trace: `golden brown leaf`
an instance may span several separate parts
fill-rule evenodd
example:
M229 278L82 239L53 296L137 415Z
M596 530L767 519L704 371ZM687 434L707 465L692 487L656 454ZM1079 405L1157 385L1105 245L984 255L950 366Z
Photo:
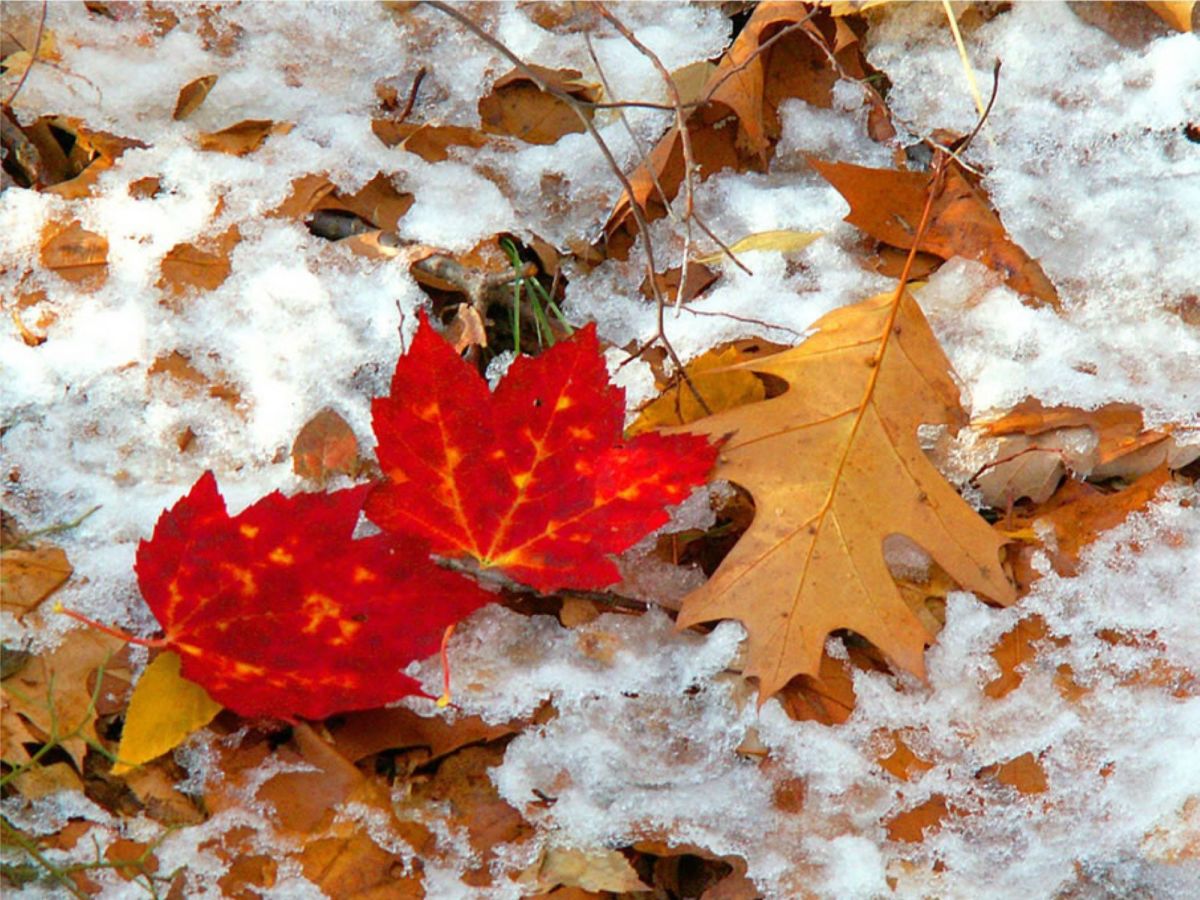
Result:
M19 621L67 581L73 572L65 552L59 548L46 545L29 549L4 550L0 556L0 605Z
M160 263L161 276L155 286L180 294L192 288L212 291L223 284L231 272L230 254L240 240L240 233L236 224L217 237L201 243L180 243L171 248Z
M121 640L92 629L69 632L59 647L39 658L31 660L19 672L2 681L6 717L16 714L39 740L45 740L53 734L65 735L81 726L79 735L61 742L80 772L87 747L86 738L97 739L94 724L96 716L88 677L111 659L124 644ZM22 751L14 753L19 763L27 757ZM10 759L9 753L18 748L5 746L5 758Z
M918 544L960 585L1004 605L1016 596L999 563L1002 539L963 501L926 458L916 437L920 424L962 425L964 417L948 362L915 301L906 293L895 308L887 294L832 312L815 323L816 334L794 350L734 367L782 378L790 388L784 395L718 414L682 428L716 438L728 436L713 476L741 484L754 496L756 511L752 524L706 585L686 598L678 621L681 627L719 619L739 619L750 633L747 675L758 677L763 700L800 673L817 676L827 634L846 627L872 641L896 667L924 676L924 646L933 637L899 592L883 556L883 539L892 534L904 535Z
M491 93L480 99L478 105L483 131L495 134L508 135L532 144L553 144L566 134L584 132L585 128L571 106L551 93L544 91L521 70L513 70L496 80ZM599 86L583 81L581 72L573 69L551 69L531 64L531 69L550 87L584 101L595 102L600 96Z
M1043 304L1059 308L1057 293L1039 265L1009 238L1000 220L983 195L964 178L955 167L949 167L942 192L935 198L929 225L917 249L947 259L956 256L976 260L1005 276L1006 283L1014 290ZM927 173L862 167L840 162L830 163L809 157L809 163L842 194L852 209L846 220L884 243L907 250L912 248L917 225L921 220L931 176Z
M751 372L733 367L750 359L762 357L762 342L745 342L740 346L735 343L714 348L684 366L692 384L704 399L713 414L765 399L766 391L762 381ZM656 428L690 423L703 418L705 413L688 385L681 380L643 408L626 433L633 435Z
M1048 783L1045 771L1037 757L1028 752L1013 759L985 767L976 774L977 779L993 780L1001 784L1014 788L1021 793L1027 795L1043 793L1048 790Z
M489 140L487 135L473 128L454 125L440 125L428 123L397 122L389 119L373 119L372 130L385 145L411 151L428 162L438 162L449 159L449 147L462 146L478 149L488 144Z
M44 267L53 271L65 280L85 290L94 290L102 286L107 278L107 263L108 241L101 235L83 229L79 221L75 220L66 225L50 225L44 230L40 254L41 263Z
M238 156L245 156L257 150L270 136L288 134L294 126L290 123L279 123L269 120L245 120L218 131L198 134L197 139L199 149L208 152L218 152Z
M219 78L215 73L194 79L183 86L180 90L172 118L177 121L186 119L202 104Z

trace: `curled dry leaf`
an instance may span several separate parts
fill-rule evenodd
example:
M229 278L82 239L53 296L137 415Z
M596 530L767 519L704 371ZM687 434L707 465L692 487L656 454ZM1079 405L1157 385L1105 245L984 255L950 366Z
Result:
M506 135L534 144L553 144L566 134L582 132L586 130L572 106L541 88L522 70L513 70L497 80L489 94L480 99L478 109L484 132ZM592 102L599 100L601 93L599 86L582 80L582 73L573 69L552 69L530 64L530 69L550 87L581 100Z
M197 139L199 149L208 152L218 152L238 156L245 156L257 150L270 136L288 134L294 126L286 122L279 123L269 120L244 120L219 131L198 134Z
M832 102L832 88L840 76L821 46L835 40L836 24L822 13L815 17L808 4L786 0L769 0L758 5L698 95L701 104L689 113L686 122L691 138L694 160L703 179L726 167L764 171L782 131L777 109L784 100L796 97L816 106L828 108ZM605 226L609 255L624 256L636 230L630 204L639 204L649 220L666 214L656 181L670 201L677 195L684 180L682 139L673 126L630 177L632 196L623 193ZM852 78L865 78L861 52L854 42L834 52L838 67Z
M925 645L933 636L899 591L884 558L883 540L891 534L904 535L922 547L960 585L1000 604L1010 604L1016 596L999 563L1003 540L958 495L925 457L916 436L920 424L965 424L950 365L914 299L906 293L898 301L885 294L827 314L815 324L816 333L796 349L734 367L783 378L790 388L783 395L715 415L679 429L725 439L714 476L740 484L754 496L755 520L706 585L685 599L679 622L681 627L722 618L743 621L750 635L747 675L759 678L760 700L772 695L798 674L817 676L827 634L848 627L872 642L899 668L923 677Z
M1049 305L1057 309L1060 304L1055 289L1038 264L1010 239L1000 220L980 191L971 185L955 166L947 167L944 187L935 199L928 227L917 249L947 259L958 256L980 262L1003 275L1009 287L1032 300L1032 305ZM831 163L808 157L809 163L844 196L852 211L844 219L884 243L906 250L911 249L917 225L921 220L931 177L929 173L864 167L840 162Z
M218 75L212 74L193 79L180 89L172 118L177 121L186 119L201 106L218 80Z
M372 120L372 131L385 145L413 152L427 162L440 162L449 158L449 148L459 146L477 149L487 145L490 137L479 130L463 126L427 123L397 122L383 117Z
M1113 477L1137 478L1165 463L1179 469L1200 454L1200 448L1175 447L1169 428L1146 429L1141 409L1134 404L1112 403L1090 410L1064 406L1046 407L1036 398L1029 397L1000 418L981 421L978 425L987 434L994 437L1027 436L1031 438L1031 446L1055 448L1056 436L1074 429L1088 428L1095 436L1094 446L1081 458L1072 460L1072 468L1082 475L1099 479Z

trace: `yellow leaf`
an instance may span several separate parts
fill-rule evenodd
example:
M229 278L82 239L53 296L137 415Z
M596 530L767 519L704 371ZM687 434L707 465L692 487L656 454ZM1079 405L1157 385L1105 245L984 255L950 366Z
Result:
M113 767L112 774L120 775L167 752L180 744L189 734L209 723L222 708L210 698L203 688L180 676L180 658L174 652L163 652L151 662L136 685L128 709L117 755L119 760Z
M894 0L818 0L817 6L827 8L832 16L836 17L859 14L871 8L889 4Z
M736 344L710 350L687 365L685 371L713 413L765 399L765 389L761 380L748 371L730 370L729 367L750 358L751 354L740 350ZM685 424L701 419L705 414L691 390L682 381L669 389L642 409L637 419L627 431L630 436L655 428Z
M734 255L750 251L774 251L786 254L800 251L824 234L820 232L805 232L790 230L774 230L749 234L735 243L729 248ZM728 258L724 252L718 252L696 258L696 262L707 265L717 263Z

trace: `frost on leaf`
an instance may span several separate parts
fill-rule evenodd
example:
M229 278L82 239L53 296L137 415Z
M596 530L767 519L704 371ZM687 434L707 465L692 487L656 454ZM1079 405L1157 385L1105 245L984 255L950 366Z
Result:
M620 552L669 519L664 507L680 502L708 476L716 451L703 437L646 434L622 443L623 391L610 384L593 326L537 357L518 359L494 392L423 319L409 353L398 361L390 396L374 400L373 412L379 460L387 481L367 499L366 514L385 530L426 538L434 553L450 557L470 557L539 590L601 587L619 581L619 571L607 555Z
M407 662L436 653L445 628L492 600L491 596L459 576L434 567L420 542L397 542L384 535L351 541L367 487L287 498L276 491L231 519L210 472L201 477L187 496L160 517L152 539L139 545L136 568L141 592L165 632L163 643L181 656L183 676L203 686L214 700L244 716L323 718L337 712L378 706L421 691L417 682L400 672Z

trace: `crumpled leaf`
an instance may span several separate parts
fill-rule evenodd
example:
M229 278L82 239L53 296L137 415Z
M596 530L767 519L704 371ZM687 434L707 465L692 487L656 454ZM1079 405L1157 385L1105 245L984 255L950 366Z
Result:
M6 730L33 732L38 741L47 739L56 727L61 737L81 726L79 735L61 741L61 745L81 772L88 739L97 740L94 725L96 714L89 677L101 667L109 664L124 644L121 639L90 629L70 631L56 649L29 661L20 671L3 680L3 714L6 721ZM19 743L5 739L4 756L6 761L25 762L29 757Z
M783 395L716 415L680 429L717 437L727 435L714 476L740 484L754 496L756 511L752 524L706 585L686 598L678 621L681 627L719 619L743 621L749 633L747 675L759 678L760 700L776 692L796 675L818 676L826 636L835 629L851 629L874 643L897 667L923 677L923 650L932 635L898 590L884 558L883 542L890 534L904 535L919 545L963 587L1006 605L1016 596L999 563L1004 542L951 487L926 458L916 437L920 424L966 424L949 364L915 301L906 293L894 310L892 295L883 295L831 312L815 323L816 333L797 348L737 367L785 379L790 389Z
M1060 304L1055 289L1038 264L1010 239L1000 220L981 193L952 166L947 169L944 188L935 199L928 227L917 249L947 259L958 256L980 262L1003 275L1009 287L1037 302L1058 308ZM810 157L807 161L842 194L852 209L846 220L884 243L907 250L913 247L913 239L924 209L931 175L924 172L869 168L840 162L826 162Z
M130 700L112 774L120 775L173 749L194 731L209 723L222 708L197 684L180 676L180 656L168 651L159 654L142 673Z
M630 863L620 851L603 849L583 850L574 848L552 847L542 853L536 862L522 872L516 881L541 895L559 886L577 887L587 891L605 891L619 893L651 890L640 879Z
M586 129L570 105L540 88L522 70L513 70L496 80L490 93L480 99L478 106L483 132L512 136L531 144L553 144L566 134L582 132ZM552 69L530 64L531 69L549 86L579 99L591 102L599 100L601 93L600 86L582 80L582 72L572 69Z
M836 69L817 42L828 43L836 41L837 24L825 14L813 15L807 4L792 0L769 0L758 4L700 93L703 103L691 111L686 120L700 177L705 178L726 167L764 172L782 131L777 108L787 98L798 98L818 107L831 107L833 87L840 77L866 78L861 51L855 42L835 49ZM623 192L604 227L609 256L624 257L636 229L630 206L637 202L649 221L666 214L656 181L669 200L677 195L684 180L682 138L673 126L653 148L647 160L630 175L632 195ZM793 30L779 38L784 28ZM885 109L876 96L878 109Z
M139 544L136 569L143 596L165 632L160 643L181 655L183 676L204 687L214 700L244 716L324 718L336 712L378 706L422 691L416 681L400 672L406 663L437 651L445 628L493 599L466 579L432 565L419 541L398 543L383 535L351 540L367 487L287 498L275 491L233 518L228 515L211 471L197 481L190 493L160 517L151 540Z
M186 119L201 106L218 80L218 75L210 74L193 79L183 86L180 90L172 118L177 121Z
M383 117L372 120L372 131L385 145L413 152L427 162L440 162L449 158L449 147L460 146L476 149L489 144L489 136L478 130L464 126L429 123L397 122Z
M492 395L482 377L456 354L423 317L409 352L398 361L390 396L374 400L373 413L380 465L387 479L367 500L366 514L386 531L428 539L435 554L469 558L544 592L566 587L596 588L617 582L621 575L608 555L620 552L669 519L664 507L681 501L707 476L716 452L703 437L644 434L622 444L623 390L611 385L592 325L535 358L519 357Z
M294 126L286 122L277 123L270 120L245 120L215 132L197 134L197 142L200 150L208 152L218 152L238 156L245 156L257 150L270 136L288 134Z
M1092 410L1063 406L1045 407L1038 398L1029 397L1000 417L981 421L977 424L987 435L995 437L1029 436L1033 447L1053 446L1055 433L1064 433L1072 429L1087 428L1095 435L1095 447L1071 462L1073 469L1083 475L1099 479L1111 477L1137 478L1166 462L1173 468L1179 468L1191 461L1200 450L1174 446L1170 428L1146 429L1141 409L1134 404L1110 403Z

